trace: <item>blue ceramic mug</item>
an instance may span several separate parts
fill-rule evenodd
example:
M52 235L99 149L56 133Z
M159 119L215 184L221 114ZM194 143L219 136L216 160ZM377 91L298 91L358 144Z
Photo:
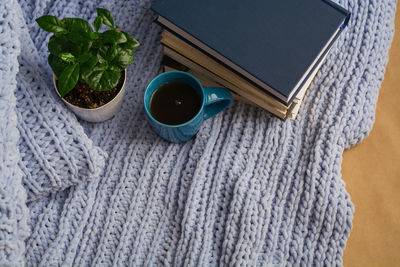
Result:
M170 71L159 75L153 79L146 89L144 96L144 106L149 119L150 124L157 134L169 141L177 143L186 141L193 137L198 132L203 121L214 116L225 109L229 107L232 102L232 97L228 90L224 88L212 87L203 87L197 79L192 75L188 73L180 71ZM156 120L151 114L150 109L151 98L156 90L166 83L171 83L173 82L185 83L195 89L201 101L201 107L195 116L188 121L178 125L168 125Z

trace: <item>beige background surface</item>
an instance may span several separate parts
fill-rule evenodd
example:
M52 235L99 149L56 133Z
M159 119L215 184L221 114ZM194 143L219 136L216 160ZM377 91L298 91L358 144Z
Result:
M389 61L379 96L376 113L376 120L370 135L358 145L344 152L342 167L342 177L346 183L346 187L355 206L355 216L353 222L353 229L348 240L343 259L345 266L400 266L400 1L398 0L397 6L395 27L396 31L389 55Z

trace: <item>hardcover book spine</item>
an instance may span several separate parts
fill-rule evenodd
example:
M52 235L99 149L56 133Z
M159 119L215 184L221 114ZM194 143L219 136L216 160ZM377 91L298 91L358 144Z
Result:
M338 4L334 2L331 0L323 0L325 3L331 6L336 9L340 12L346 16L346 18L344 22L341 27L341 29L342 29L347 26L349 20L351 15L351 13L347 10Z

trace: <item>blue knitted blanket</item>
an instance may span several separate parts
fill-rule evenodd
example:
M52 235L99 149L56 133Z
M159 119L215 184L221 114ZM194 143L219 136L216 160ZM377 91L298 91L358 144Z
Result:
M396 0L339 0L339 4L353 12L348 27L338 40L308 91L297 120L282 121L262 110L236 101L228 110L206 121L195 138L183 144L171 144L160 139L147 124L141 99L146 85L160 70L161 51L159 26L153 23L155 16L150 9L151 0L94 0L90 1L20 0L0 0L0 265L82 266L91 265L202 265L341 265L343 249L351 229L354 210L340 173L343 150L361 141L372 127L377 96L383 77L392 36ZM93 21L96 7L105 7L113 13L117 24L138 39L141 45L136 52L133 65L127 69L127 92L122 109L113 119L103 123L91 124L78 120L54 94L51 81L52 72L47 63L47 44L49 35L38 28L34 20L45 13L61 17L80 17Z

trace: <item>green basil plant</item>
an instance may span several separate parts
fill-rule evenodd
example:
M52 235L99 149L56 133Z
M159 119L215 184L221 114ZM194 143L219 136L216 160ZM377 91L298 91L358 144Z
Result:
M133 57L135 49L140 43L127 33L118 29L114 24L113 15L107 10L102 8L98 8L96 17L93 24L94 30L88 22L79 18L64 18L60 20L56 16L45 15L35 20L43 30L54 33L50 38L48 45L49 53L48 62L57 78L58 78L58 89L61 96L63 97L69 93L76 85L79 80L86 83L93 89L99 91L105 91L110 90L116 87L120 78L122 72L128 65L133 63ZM110 29L100 33L99 30L103 24Z

